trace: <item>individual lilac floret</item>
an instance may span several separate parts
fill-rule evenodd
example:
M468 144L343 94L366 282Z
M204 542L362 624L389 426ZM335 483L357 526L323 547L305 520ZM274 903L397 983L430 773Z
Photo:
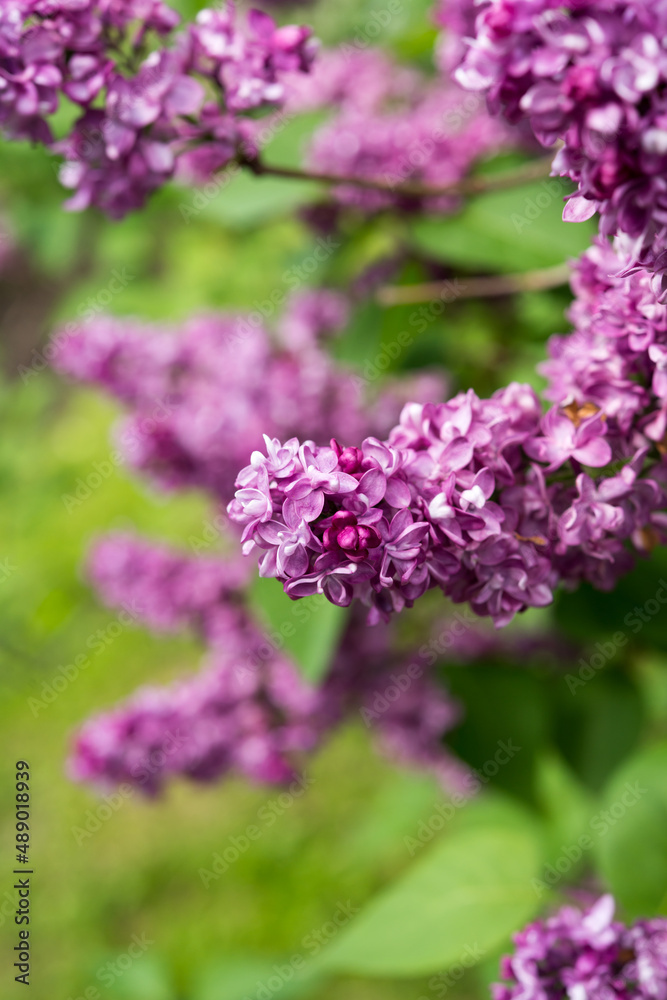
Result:
M541 424L544 435L525 445L525 449L530 456L542 462L548 462L547 472L553 471L561 467L566 461L573 459L582 464L597 468L609 465L612 455L610 445L605 439L604 413L597 411L573 421L571 416L557 408L553 408L544 417Z
M645 272L626 274L627 250L597 243L577 264L572 281L577 297L571 311L576 331L550 342L551 360L541 367L549 382L546 395L555 405L543 416L537 395L527 386L512 384L485 401L471 391L440 404L407 404L387 440L332 441L330 447L269 438L238 477L236 498L229 507L230 518L243 527L244 552L258 554L261 574L280 579L286 592L295 599L318 593L344 607L357 598L370 607L372 622L408 607L428 589L439 586L454 602L469 602L473 610L502 626L525 608L550 604L555 586L586 580L607 590L632 566L632 553L644 554L667 538L666 492L667 410L667 308L660 303Z
M515 952L501 961L501 976L505 982L492 986L493 1000L560 1000L584 997L599 1000L667 1000L667 918L642 920L628 927L614 919L615 904L612 896L606 894L584 912L572 906L564 906L553 916L528 926L514 937Z
M602 234L626 233L632 240L631 265L641 264L662 277L667 271L667 196L664 180L667 164L666 120L662 93L667 79L667 9L664 4L633 0L487 0L479 5L473 40L455 79L467 89L487 92L491 111L503 114L512 124L527 119L540 142L549 147L559 139L562 143L554 161L553 172L573 179L578 189L565 206L564 219L581 222L599 211Z
M337 292L313 289L291 297L274 336L265 327L260 315L238 316L213 315L192 319L176 332L143 327L132 321L101 317L77 331L56 337L55 367L73 377L98 385L129 407L131 415L119 432L120 447L128 462L167 488L194 486L208 489L227 503L233 494L236 474L253 450L262 446L264 432L283 439L304 432L322 444L334 434L350 441L371 433L385 434L395 420L405 398L442 398L446 388L441 375L394 381L371 397L360 377L332 360L322 342L338 333L348 318L347 301Z
M60 179L73 193L67 207L78 211L94 204L116 219L144 204L148 196L177 172L198 177L221 168L231 160L256 155L255 122L247 114L280 106L286 94L282 75L309 71L314 52L308 28L277 26L267 14L252 9L243 23L235 19L233 3L200 11L195 22L176 32L180 16L159 0L6 0L0 11L0 124L11 137L40 141L66 157ZM55 140L50 125L64 98L82 111L68 134Z

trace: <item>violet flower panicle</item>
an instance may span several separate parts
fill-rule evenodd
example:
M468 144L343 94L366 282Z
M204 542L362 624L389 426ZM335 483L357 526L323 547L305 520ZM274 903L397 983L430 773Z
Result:
M492 986L493 1000L559 1000L563 997L616 997L626 1000L667 1000L667 920L661 917L639 921L628 927L614 919L615 902L612 896L604 895L584 911L572 906L565 906L548 918L530 924L514 937L515 951L501 960L501 976L504 982Z

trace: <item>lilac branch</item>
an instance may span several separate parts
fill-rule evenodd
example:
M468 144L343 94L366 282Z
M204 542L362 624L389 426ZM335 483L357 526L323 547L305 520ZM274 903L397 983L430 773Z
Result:
M566 263L543 269L522 273L465 279L461 284L461 288L456 297L465 299L507 296L526 291L540 291L561 287L568 284L571 272L570 265ZM432 301L442 297L443 293L451 291L451 282L432 282L420 284L401 286L386 286L379 289L376 294L378 304L388 307Z
M257 176L269 176L321 183L332 186L347 185L399 195L418 197L441 197L445 195L460 196L470 196L509 189L527 182L549 176L553 157L546 157L531 161L512 170L488 177L470 177L456 183L442 186L414 183L396 184L377 178L373 179L357 176L345 176L324 172L267 164L257 157L239 159L239 165L248 169Z

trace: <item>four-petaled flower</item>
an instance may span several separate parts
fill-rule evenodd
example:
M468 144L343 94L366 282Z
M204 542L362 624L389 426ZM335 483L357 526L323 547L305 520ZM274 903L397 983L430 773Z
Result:
M577 423L557 407L553 407L544 416L541 423L542 436L530 439L524 443L524 449L530 457L542 462L548 463L546 471L553 471L561 467L566 461L573 459L584 465L595 467L602 467L610 463L612 458L611 447L605 439L606 430L604 414L600 411L581 420Z
M305 520L310 522L316 520L322 512L326 494L332 495L347 494L358 489L358 481L352 476L339 470L337 454L330 448L323 448L316 451L308 444L303 444L299 451L299 455L303 471L298 474L296 479L286 488L285 495L294 505L295 511Z

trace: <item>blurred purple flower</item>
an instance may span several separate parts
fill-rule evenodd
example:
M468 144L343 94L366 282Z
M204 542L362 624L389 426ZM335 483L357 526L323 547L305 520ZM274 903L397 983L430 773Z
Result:
M250 459L252 467L266 465L270 475L282 480L292 475L296 455L288 446L292 434L305 432L323 446L333 437L347 442L371 433L385 434L399 414L404 397L416 391L419 400L443 398L446 384L441 376L393 380L370 399L362 378L332 360L321 343L347 321L347 302L338 292L313 290L296 294L289 300L274 334L256 322L256 317L213 315L191 319L177 332L144 327L133 321L100 317L73 333L55 334L57 369L99 386L129 406L131 415L119 432L120 449L132 466L147 472L164 488L204 487L226 502L233 496L235 475L256 449L265 448ZM249 513L252 502L271 519L269 498L244 492L241 507ZM344 468L335 476L351 485ZM252 474L245 487L258 490ZM302 498L294 502L304 505L309 487Z
M126 782L153 796L174 776L209 782L235 770L260 783L287 783L302 771L307 757L350 712L364 710L390 754L408 764L432 770L447 788L463 783L465 767L450 757L441 739L458 719L458 709L443 690L419 676L378 714L370 707L393 681L394 672L402 667L388 630L368 630L355 619L349 625L322 685L316 689L302 679L295 664L269 641L247 609L243 595L245 569L237 560L227 563L219 557L193 558L127 535L108 537L95 546L89 571L105 603L131 611L133 618L161 631L194 627L209 647L204 671L165 688L143 687L126 704L87 722L76 737L69 767L72 778L105 787Z
M661 917L640 921L628 927L614 920L615 903L612 896L606 894L584 912L572 906L564 906L553 916L529 925L514 937L515 952L501 961L501 973L504 983L493 986L493 1000L561 1000L565 997L616 998L620 1000L667 1000L667 920Z

